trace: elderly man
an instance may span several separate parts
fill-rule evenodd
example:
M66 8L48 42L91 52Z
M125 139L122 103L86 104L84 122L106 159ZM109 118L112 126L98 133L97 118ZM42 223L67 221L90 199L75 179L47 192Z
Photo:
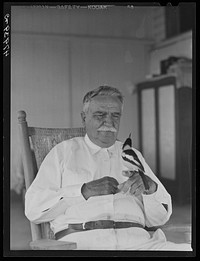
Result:
M34 181L27 191L25 199L25 213L29 220L36 223L49 222L57 240L77 242L77 249L90 250L192 250L188 244L177 244L167 241L163 232L158 228L151 237L145 227L160 226L167 222L171 214L171 197L146 163L140 152L133 148L129 148L133 153L126 159L124 146L117 138L123 105L123 97L118 89L108 86L102 86L87 93L83 100L83 110L81 114L83 124L86 130L86 137L78 137L62 142L54 147L45 158ZM135 164L130 157L134 158L139 165ZM144 169L142 174L140 168Z

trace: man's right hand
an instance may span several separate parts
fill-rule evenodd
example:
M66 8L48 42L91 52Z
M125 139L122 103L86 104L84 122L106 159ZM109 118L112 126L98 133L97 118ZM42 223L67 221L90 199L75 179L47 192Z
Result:
M118 189L118 182L115 178L107 176L104 177L87 183L84 183L81 189L82 194L86 200L91 197L96 196L112 194L116 194L119 190Z

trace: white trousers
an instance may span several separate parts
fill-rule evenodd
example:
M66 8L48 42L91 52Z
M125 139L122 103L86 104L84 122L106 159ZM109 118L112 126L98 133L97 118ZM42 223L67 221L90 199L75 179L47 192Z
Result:
M63 241L71 241L77 243L77 250L142 250L150 250L173 251L192 251L191 245L186 243L177 244L172 242L167 241L165 235L161 229L157 229L152 236L144 229L135 227L130 228L118 229L98 229L72 233L58 240Z

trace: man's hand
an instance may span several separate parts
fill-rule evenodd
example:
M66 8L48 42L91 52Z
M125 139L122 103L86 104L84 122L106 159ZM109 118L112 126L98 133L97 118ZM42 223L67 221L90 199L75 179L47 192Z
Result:
M115 178L107 176L100 179L95 180L87 183L84 183L81 189L82 194L86 200L91 197L96 196L112 194L116 194L119 190L118 189L118 182Z
M118 186L119 189L124 193L126 193L129 189L129 193L132 195L135 195L136 197L140 197L142 193L143 194L150 194L154 193L157 189L157 185L151 178L146 175L145 176L146 179L149 186L149 190L145 190L145 187L142 179L138 172L136 172L130 176L128 180ZM125 175L128 176L129 174Z

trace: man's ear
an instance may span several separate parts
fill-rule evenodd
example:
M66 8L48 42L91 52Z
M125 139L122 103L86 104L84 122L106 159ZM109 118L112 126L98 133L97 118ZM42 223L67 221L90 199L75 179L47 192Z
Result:
M85 112L82 111L81 113L82 123L85 128L85 119L86 117Z

